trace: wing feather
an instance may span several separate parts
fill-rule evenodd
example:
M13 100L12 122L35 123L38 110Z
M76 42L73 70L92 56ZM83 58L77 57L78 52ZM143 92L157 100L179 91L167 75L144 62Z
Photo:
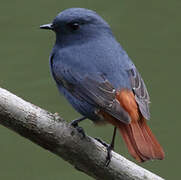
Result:
M129 70L128 71L131 82L131 84L133 91L135 95L136 102L138 103L140 111L144 117L144 118L148 120L150 119L150 115L149 108L150 98L145 84L142 78L141 77L141 76L135 67L134 67Z

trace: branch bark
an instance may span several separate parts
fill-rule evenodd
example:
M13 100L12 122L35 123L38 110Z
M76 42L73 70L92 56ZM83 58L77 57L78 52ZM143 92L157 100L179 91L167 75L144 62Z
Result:
M164 179L126 159L120 155L114 152L112 154L112 158L111 162L108 167L105 166L106 152L106 148L101 144L92 138L88 136L84 138L78 133L76 129L72 127L56 114L53 114L34 105L20 98L4 89L0 88L0 124L14 131L44 148L56 154L62 158L67 161L77 169L83 172L96 179L101 180L162 180Z

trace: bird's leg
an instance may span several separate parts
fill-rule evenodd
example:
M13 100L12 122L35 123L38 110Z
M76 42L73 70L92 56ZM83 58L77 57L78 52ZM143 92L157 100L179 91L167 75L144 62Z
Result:
M108 145L107 150L106 164L106 168L108 166L111 161L112 156L111 152L114 148L114 144L116 135L116 129L118 128L114 127L114 130L112 140L110 144Z
M70 124L75 128L76 128L78 132L82 134L83 138L85 137L85 133L83 129L83 128L78 126L78 123L86 119L88 117L83 116L83 117L73 120Z

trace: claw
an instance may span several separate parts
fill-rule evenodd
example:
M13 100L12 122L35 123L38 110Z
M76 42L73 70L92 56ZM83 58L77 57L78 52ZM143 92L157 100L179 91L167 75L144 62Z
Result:
M75 128L78 127L78 123L75 121L73 121L69 124Z
M112 145L108 144L102 140L98 138L95 138L96 140L106 147L107 151L106 161L105 165L107 168L109 164L110 164L112 156L112 153L111 152L113 149Z
M107 168L109 164L110 164L112 156L112 153L111 153L113 149L111 145L110 144L107 148L107 152L106 161L106 166Z
M101 144L107 148L108 148L109 144L108 144L99 138L95 138L95 140L96 140L101 143Z
M86 137L84 129L82 127L76 126L78 127L75 127L80 134L82 134L82 138L85 138Z
M114 130L112 139L111 144L108 144L106 143L100 139L99 138L95 138L95 139L105 146L107 149L106 164L105 163L106 167L110 164L112 156L112 153L111 152L114 148L114 144L116 133L116 127L114 127Z
M74 120L75 121L73 121L69 124L78 130L77 131L81 134L82 134L82 138L85 138L86 137L85 132L82 127L78 126L78 122Z

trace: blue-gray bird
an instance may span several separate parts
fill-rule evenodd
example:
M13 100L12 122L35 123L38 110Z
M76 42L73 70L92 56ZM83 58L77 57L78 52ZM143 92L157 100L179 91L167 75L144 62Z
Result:
M57 15L53 22L49 24L43 25L39 28L45 29L49 29L55 32L56 36L56 41L50 56L50 66L52 75L60 92L64 95L71 104L83 117L71 122L76 127L78 127L78 122L87 118L98 124L111 123L114 127L114 132L111 144L107 147L108 149L107 161L110 161L110 152L114 145L114 141L116 132L116 128L118 128L127 146L129 152L137 161L141 162L152 159L164 159L164 151L148 126L146 120L150 119L149 106L149 96L145 85L140 75L135 66L127 54L116 40L108 24L95 12L91 10L80 8L71 8L64 11Z

